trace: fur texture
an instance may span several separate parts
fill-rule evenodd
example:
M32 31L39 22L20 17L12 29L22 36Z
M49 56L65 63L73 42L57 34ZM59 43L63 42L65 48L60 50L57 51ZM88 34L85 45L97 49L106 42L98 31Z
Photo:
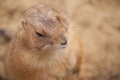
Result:
M82 62L82 51L79 35L78 37L77 32L73 31L75 32L71 31L73 30L68 23L68 22L63 14L53 9L46 7L42 5L38 4L39 5L34 6L26 11L23 16L22 20L21 20L18 32L16 36L11 43L10 48L8 51L6 59L6 64L8 80L76 80L79 74Z

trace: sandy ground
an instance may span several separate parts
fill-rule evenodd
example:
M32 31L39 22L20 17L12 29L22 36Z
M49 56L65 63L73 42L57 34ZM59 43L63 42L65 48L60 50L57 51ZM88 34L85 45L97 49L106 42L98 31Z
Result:
M85 61L83 64L83 68L81 72L81 80L120 80L120 60L119 62L120 54L120 0L31 0L27 1L23 0L0 0L0 28L2 29L11 30L13 33L16 32L17 26L20 19L22 13L28 8L35 4L39 3L45 4L51 7L58 9L59 11L63 11L70 21L70 22L74 28L78 28L81 37L83 42L84 47ZM2 56L4 55L5 47L6 49L6 44L0 44L0 73L3 77L4 75L4 69ZM0 40L1 42L1 38Z

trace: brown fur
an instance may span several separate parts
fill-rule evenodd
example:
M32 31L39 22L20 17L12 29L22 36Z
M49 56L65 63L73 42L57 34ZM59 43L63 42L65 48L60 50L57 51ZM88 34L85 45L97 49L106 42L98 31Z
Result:
M10 49L7 54L6 61L7 75L9 80L75 80L80 71L82 59L81 46L79 35L77 35L77 32L73 32L73 29L71 28L63 14L55 10L44 6L39 4L29 9L25 12L20 24L18 33L11 43L10 48ZM66 43L67 40L67 45Z

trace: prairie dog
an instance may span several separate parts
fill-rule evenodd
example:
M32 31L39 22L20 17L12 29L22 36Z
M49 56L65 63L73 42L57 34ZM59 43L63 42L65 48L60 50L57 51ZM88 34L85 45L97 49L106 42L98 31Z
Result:
M16 36L12 41L10 47L6 56L6 66L7 70L6 70L8 78L8 80L74 80L76 79L81 67L82 58L81 47L80 39L77 33L77 36L75 31L74 33L70 28L69 24L67 20L63 14L54 9L52 9L40 4L38 4L27 10L23 15L23 17L20 23L20 27Z

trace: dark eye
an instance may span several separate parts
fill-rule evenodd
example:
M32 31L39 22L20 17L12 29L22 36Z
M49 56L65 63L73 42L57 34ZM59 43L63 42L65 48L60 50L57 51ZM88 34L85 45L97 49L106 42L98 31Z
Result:
M36 32L36 35L40 37L46 37L44 35L38 32Z

